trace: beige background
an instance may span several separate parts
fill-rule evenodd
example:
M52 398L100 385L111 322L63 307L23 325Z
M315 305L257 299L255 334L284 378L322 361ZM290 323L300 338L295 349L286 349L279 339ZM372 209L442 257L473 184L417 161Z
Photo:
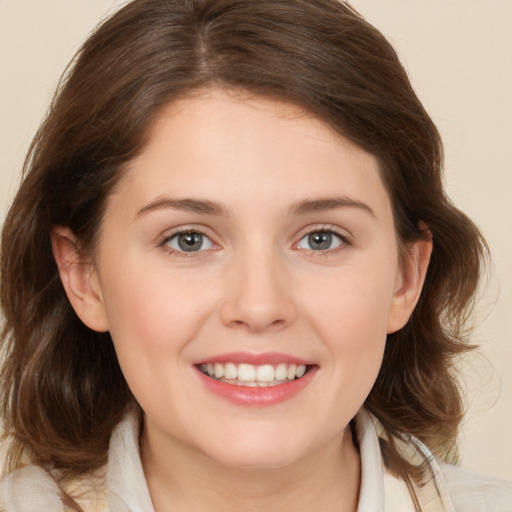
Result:
M469 411L461 437L462 466L512 480L512 345L510 334L512 328L512 0L353 0L353 5L392 40L410 73L415 88L442 133L446 148L446 184L454 201L476 221L489 241L494 258L492 275L479 307L475 339L481 346L481 354L472 356L461 365L468 394ZM123 2L111 0L0 0L0 220L4 215L19 181L19 170L29 143L45 111L60 74L80 43L103 16Z

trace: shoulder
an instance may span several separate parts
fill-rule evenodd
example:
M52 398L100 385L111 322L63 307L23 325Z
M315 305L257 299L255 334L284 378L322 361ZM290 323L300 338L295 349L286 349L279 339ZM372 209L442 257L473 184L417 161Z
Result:
M390 436L377 419L371 416L374 425L379 438L379 446L383 464L385 495L389 503L402 503L412 492L425 511L446 512L512 512L512 482L481 475L465 469L437 460L429 449L413 435ZM390 506L384 510L406 510L400 504L401 508ZM409 479L408 486L404 480L404 471ZM417 509L412 502L410 510Z
M52 476L42 468L34 465L27 465L12 472L4 476L0 480L0 512L39 512L43 510L50 512L61 512L63 508L60 491Z
M441 462L439 464L445 483L448 492L457 512L512 512L512 482L481 475L465 469Z
M63 512L71 509L67 506L73 501L77 504L86 512L103 512L107 511L104 486L104 472L103 468L99 471L74 480L61 487L57 483L52 473L37 465L29 464L3 476L0 480L0 512Z

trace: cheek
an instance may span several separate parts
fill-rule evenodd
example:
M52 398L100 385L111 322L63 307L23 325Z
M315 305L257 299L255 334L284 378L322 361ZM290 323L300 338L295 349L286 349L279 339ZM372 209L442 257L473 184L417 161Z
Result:
M189 390L180 386L188 377L190 366L186 354L186 348L191 340L195 338L197 331L202 322L202 313L206 309L202 296L179 281L164 278L160 271L157 276L147 271L136 272L132 265L130 273L119 279L123 267L119 264L103 287L108 291L104 298L111 334L120 366L130 389L138 402L146 412L160 411L162 404L167 404L167 414L174 415L177 407L186 408L186 403L193 403L194 397L188 396Z
M149 379L151 369L171 357L175 358L179 355L190 340L194 338L205 314L208 297L190 285L187 279L167 278L163 268L150 265L138 265L128 260L120 260L117 265L113 265L104 274L109 277L101 286L105 291L104 300L110 331L122 369L128 381L132 372L142 373L146 371Z
M376 270L373 265L366 265L358 268L354 265L345 267L336 274L329 276L321 286L313 281L306 284L309 292L303 294L305 298L303 305L304 310L309 310L312 317L317 319L315 323L318 329L323 330L329 333L328 337L340 339L344 344L356 343L356 340L366 340L370 345L376 334L386 334L388 316L392 303L395 286L396 266L390 261L387 265L381 262ZM383 336L376 336L379 340Z
M310 318L318 337L324 341L330 361L325 362L339 386L339 394L333 399L337 400L340 394L346 397L352 397L355 411L366 397L374 383L380 368L387 337L387 320L392 301L395 282L394 277L396 267L390 261L390 265L381 265L377 272L370 267L358 271L354 268L344 270L321 291L311 285L308 301Z

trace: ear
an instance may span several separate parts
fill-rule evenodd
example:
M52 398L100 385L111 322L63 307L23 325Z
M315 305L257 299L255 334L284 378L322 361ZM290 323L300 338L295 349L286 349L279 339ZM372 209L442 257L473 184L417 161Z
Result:
M429 238L417 241L408 247L403 261L398 270L395 285L395 289L388 317L387 334L395 332L404 327L411 315L419 299L429 264L432 251L432 240L431 233L425 225L421 225L421 229Z
M51 232L51 239L53 254L59 270L60 278L68 298L74 310L83 323L93 330L100 332L109 331L108 322L106 317L103 298L97 272L92 262L84 260L79 254L76 236L68 227L55 226Z

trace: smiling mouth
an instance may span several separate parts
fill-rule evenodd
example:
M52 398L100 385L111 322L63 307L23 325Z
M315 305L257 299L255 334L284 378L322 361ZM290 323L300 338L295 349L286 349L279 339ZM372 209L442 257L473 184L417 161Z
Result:
M267 364L261 365L254 365L246 363L237 364L232 362L220 363L206 363L198 365L199 370L205 375L215 380L238 386L255 387L271 387L295 381L305 376L312 367L309 365L280 363L276 365Z

